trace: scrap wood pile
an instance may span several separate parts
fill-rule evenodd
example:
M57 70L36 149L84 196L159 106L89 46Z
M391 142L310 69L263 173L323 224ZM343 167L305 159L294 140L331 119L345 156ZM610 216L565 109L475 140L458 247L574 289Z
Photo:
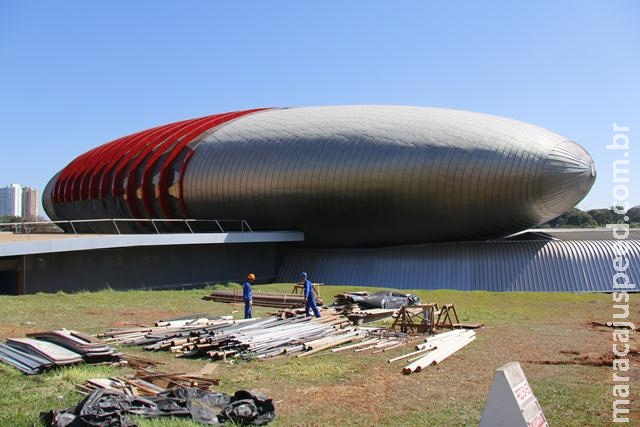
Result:
M6 363L29 375L37 374L54 367L84 362L89 363L97 363L118 361L122 355L116 350L108 346L103 342L89 335L76 331L63 329L58 331L47 331L27 334L27 338L8 338L5 344L0 344L0 359Z
M278 308L287 308L304 307L306 301L304 296L300 294L284 293L253 292L252 297L253 306L260 306ZM243 303L243 296L242 289L235 289L230 291L224 290L219 290L213 291L210 295L202 297L205 300L211 300L216 302L233 303ZM322 298L316 295L316 301L319 306L323 304Z
M82 385L76 385L76 389L83 394L89 394L98 389L106 389L120 392L126 395L135 396L154 396L160 393L166 392L170 389L177 387L190 388L198 388L204 390L209 390L214 386L219 385L219 380L205 376L195 374L154 372L146 370L136 371L135 376L118 376L107 378L89 379Z

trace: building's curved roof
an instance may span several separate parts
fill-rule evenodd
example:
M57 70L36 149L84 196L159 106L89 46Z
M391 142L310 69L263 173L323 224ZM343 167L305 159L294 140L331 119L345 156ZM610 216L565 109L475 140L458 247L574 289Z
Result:
M52 219L129 218L245 218L254 228L279 226L304 231L307 243L331 246L360 246L494 238L507 235L554 218L577 204L587 193L596 177L592 159L582 147L566 138L539 127L506 118L456 110L400 106L335 106L281 109L251 110L205 117L162 126L118 139L81 155L54 177L45 190L43 205Z

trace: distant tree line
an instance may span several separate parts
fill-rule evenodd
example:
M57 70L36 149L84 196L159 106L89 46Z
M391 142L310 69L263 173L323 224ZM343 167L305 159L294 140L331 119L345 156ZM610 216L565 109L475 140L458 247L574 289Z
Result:
M36 218L26 218L19 216L8 215L10 216L0 216L0 224L6 224L0 226L0 231L8 231L16 233L34 232L43 233L55 233L63 231L58 226L48 221L44 218L40 216ZM23 227L20 223L33 223ZM32 224L36 222L39 224ZM8 225L10 224L16 224L14 225Z
M33 222L48 222L46 221L48 220L41 216L35 217L25 217L19 216L10 215L6 216L0 216L0 223L10 223Z
M604 227L608 224L628 223L632 227L640 227L640 206L635 206L627 211L624 215L617 214L612 208L604 209L594 209L585 211L575 208L546 223L543 224L539 227L548 228L573 228ZM629 220L625 222L623 216L628 216Z

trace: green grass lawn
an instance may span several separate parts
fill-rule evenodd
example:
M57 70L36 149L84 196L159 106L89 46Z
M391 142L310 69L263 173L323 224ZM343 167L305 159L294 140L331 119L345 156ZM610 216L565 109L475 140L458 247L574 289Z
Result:
M269 360L218 364L214 375L221 380L219 391L232 393L240 389L258 389L275 400L277 416L272 426L374 425L391 426L474 426L478 424L495 368L511 361L520 362L551 426L599 426L611 424L611 367L573 364L571 353L594 359L611 352L611 330L589 327L588 321L609 322L613 313L611 296L603 294L466 292L444 291L413 291L425 302L454 303L461 321L485 323L485 327L477 330L477 340L441 364L407 376L401 374L402 362L388 364L386 359L412 351L407 347L379 354L345 352L320 354L306 358L283 357ZM213 288L176 291L112 291L0 296L0 339L23 336L27 332L67 328L95 334L112 327L134 324L150 324L156 320L197 313L242 316L242 307L202 300ZM58 369L36 376L25 376L7 365L0 364L0 426L37 426L39 412L73 406L83 398L73 387L89 378L133 374L128 368L83 365ZM148 352L136 347L122 347L123 352L164 363L158 369L171 372L197 372L210 361L203 358L181 360L166 352ZM194 426L199 424L186 420L155 419L139 421L141 426ZM325 286L320 289L325 302L331 302L335 294L367 288ZM255 285L254 292L291 292L291 284ZM640 295L631 295L630 320L640 324ZM632 417L640 418L638 393L635 389ZM266 315L275 309L254 306L254 316ZM639 384L637 358L630 374ZM634 332L632 346L637 349L637 338Z

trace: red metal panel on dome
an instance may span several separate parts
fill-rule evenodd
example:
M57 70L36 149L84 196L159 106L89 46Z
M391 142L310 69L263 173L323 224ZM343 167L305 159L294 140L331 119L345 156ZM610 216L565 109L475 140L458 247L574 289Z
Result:
M84 161L77 170L71 182L70 195L71 201L76 201L85 200L88 198L83 196L82 188L84 182L88 180L89 177L96 173L96 169L100 166L103 158L105 158L105 153L110 153L115 142L111 142L104 145L95 151L94 155ZM88 182L84 185L88 187ZM122 137L115 141L123 139Z
M107 197L125 196L127 205L135 217L146 216L155 217L157 210L154 205L156 191L152 191L154 177L157 177L158 192L157 197L161 209L166 216L171 216L171 210L167 199L168 189L164 187L172 170L178 172L179 192L179 202L180 210L187 212L181 197L182 191L181 180L191 155L191 148L187 148L199 135L212 128L248 114L267 109L253 109L242 111L225 113L177 122L156 127L116 139L91 150L79 156L60 172L52 193L53 202L62 204ZM137 204L137 188L142 188L142 201L146 212L141 212ZM136 173L141 173L142 179L135 180ZM184 159L177 160L182 152ZM171 165L176 161L182 164Z
M125 144L129 138L143 135L146 131L140 132L125 137L119 138L105 145L104 149L93 159L90 167L85 170L83 175L80 179L80 187L79 200L87 200L95 197L90 193L92 188L98 188L94 184L101 175L102 171L114 161L114 154L118 152L118 147Z
M101 191L102 185L112 168L116 166L120 158L127 153L126 147L133 142L134 146L129 151L133 149L137 143L138 139L163 127L164 125L123 137L110 143L108 151L105 151L99 160L97 165L98 169L89 174L89 182L86 195L82 197L92 199L96 199L102 196ZM104 194L107 194L105 190Z
M103 198L109 195L115 197L117 193L118 170L126 164L128 157L134 153L134 150L140 146L151 136L160 131L168 126L172 126L173 124L160 126L140 132L144 140L138 140L134 138L137 134L130 135L126 137L119 143L113 146L113 152L115 159L105 171L99 177L100 183L98 187L98 193L95 198ZM110 183L106 181L113 173L113 178ZM126 149L127 145L131 145L133 142L133 146L128 150Z
M85 199L81 194L80 187L83 179L93 176L96 167L100 165L100 159L102 159L105 153L110 152L114 144L129 137L123 137L102 145L74 159L61 173L56 185L54 192L54 201L59 202L71 202ZM138 132L136 135L142 132Z
M161 166L158 187L161 189L167 190L167 179L169 171L173 162L182 150L187 149L192 150L187 147L194 139L210 128L219 126L232 120L257 112L266 110L269 108L256 109L240 111L216 116L212 116L213 121L199 126L184 137L165 160ZM171 217L171 213L166 196L166 191L160 191L159 194L160 203L166 217ZM182 171L186 165L187 160L191 156L186 156L184 163L186 163L177 170ZM182 201L182 192L180 191L178 199ZM181 207L184 204L180 202ZM181 183L181 178L178 179Z
M60 173L56 181L53 193L53 199L54 203L62 203L64 196L64 187L69 177L74 171L74 167L79 161L83 157L89 156L90 151L79 156L75 159L70 162Z
M91 150L83 155L75 159L64 169L58 181L59 185L58 190L58 196L61 202L73 202L72 188L76 178L84 169L84 165L100 151L106 144Z
M190 134L189 129L180 129L162 142L161 146L156 150L145 164L140 187L142 190L142 197L145 208L149 217L153 218L157 217L152 204L152 197L150 189L152 184L152 174L155 164L161 156L171 150L175 150L175 144L181 139ZM216 122L216 118L223 117L231 113L225 113L223 114L209 116L197 119L195 121L199 128L204 128L201 133L209 129L214 126Z
M186 120L162 126L145 132L144 137L141 141L137 142L133 148L122 154L117 164L113 170L114 176L111 189L113 196L119 196L127 193L124 184L122 175L131 161L128 174L127 172L127 179L131 170L135 170L140 163L155 146L177 128L187 125L194 120Z
M171 139L174 134L182 129L191 125L200 119L192 119L187 121L177 122L163 127L160 132L148 135L147 142L142 146L140 150L134 154L133 153L123 160L121 164L116 171L114 181L114 195L118 196L125 194L128 201L133 201L127 203L135 216L140 217L142 216L135 202L136 190L135 174L140 166L149 156L157 146L162 144L166 139ZM132 163L128 169L126 176L126 187L122 180L121 175L125 170L130 160ZM115 187L115 183L120 183L120 187ZM119 192L124 188L124 193Z
M82 182L87 176L91 176L96 173L96 169L101 165L105 158L109 158L116 150L117 142L121 143L128 138L133 138L138 137L144 132L138 132L123 138L120 138L104 145L95 150L94 154L90 157L86 159L82 163L77 170L74 176L70 182L70 194L67 196L73 201L88 200L88 194L83 198L82 191Z
M163 141L161 145L152 155L145 164L140 187L142 190L142 200L148 217L152 218L157 217L155 208L153 206L153 198L156 192L151 190L153 187L153 174L155 167L162 156L168 154L167 158L162 164L159 171L160 179L161 179L166 169L170 167L171 163L184 148L198 136L210 129L225 123L236 118L265 109L253 109L242 111L214 115L196 119L186 128L181 129ZM158 196L163 212L166 217L171 217L171 213L166 203L166 199L164 195L166 190L159 181L157 186L162 190L158 191ZM128 198L127 202L132 210L131 205L136 202Z
M116 156L115 161L111 162L109 167L99 176L100 183L97 197L105 197L110 196L115 197L123 193L117 190L123 186L118 186L121 171L126 165L130 158L138 153L137 149L143 149L147 144L151 144L155 141L154 136L168 127L174 126L183 122L178 122L160 126L140 132L141 139L132 138L136 135L131 135L125 138L120 145L113 147L113 151ZM127 151L126 147L127 145L132 145ZM113 177L109 183L109 177Z

